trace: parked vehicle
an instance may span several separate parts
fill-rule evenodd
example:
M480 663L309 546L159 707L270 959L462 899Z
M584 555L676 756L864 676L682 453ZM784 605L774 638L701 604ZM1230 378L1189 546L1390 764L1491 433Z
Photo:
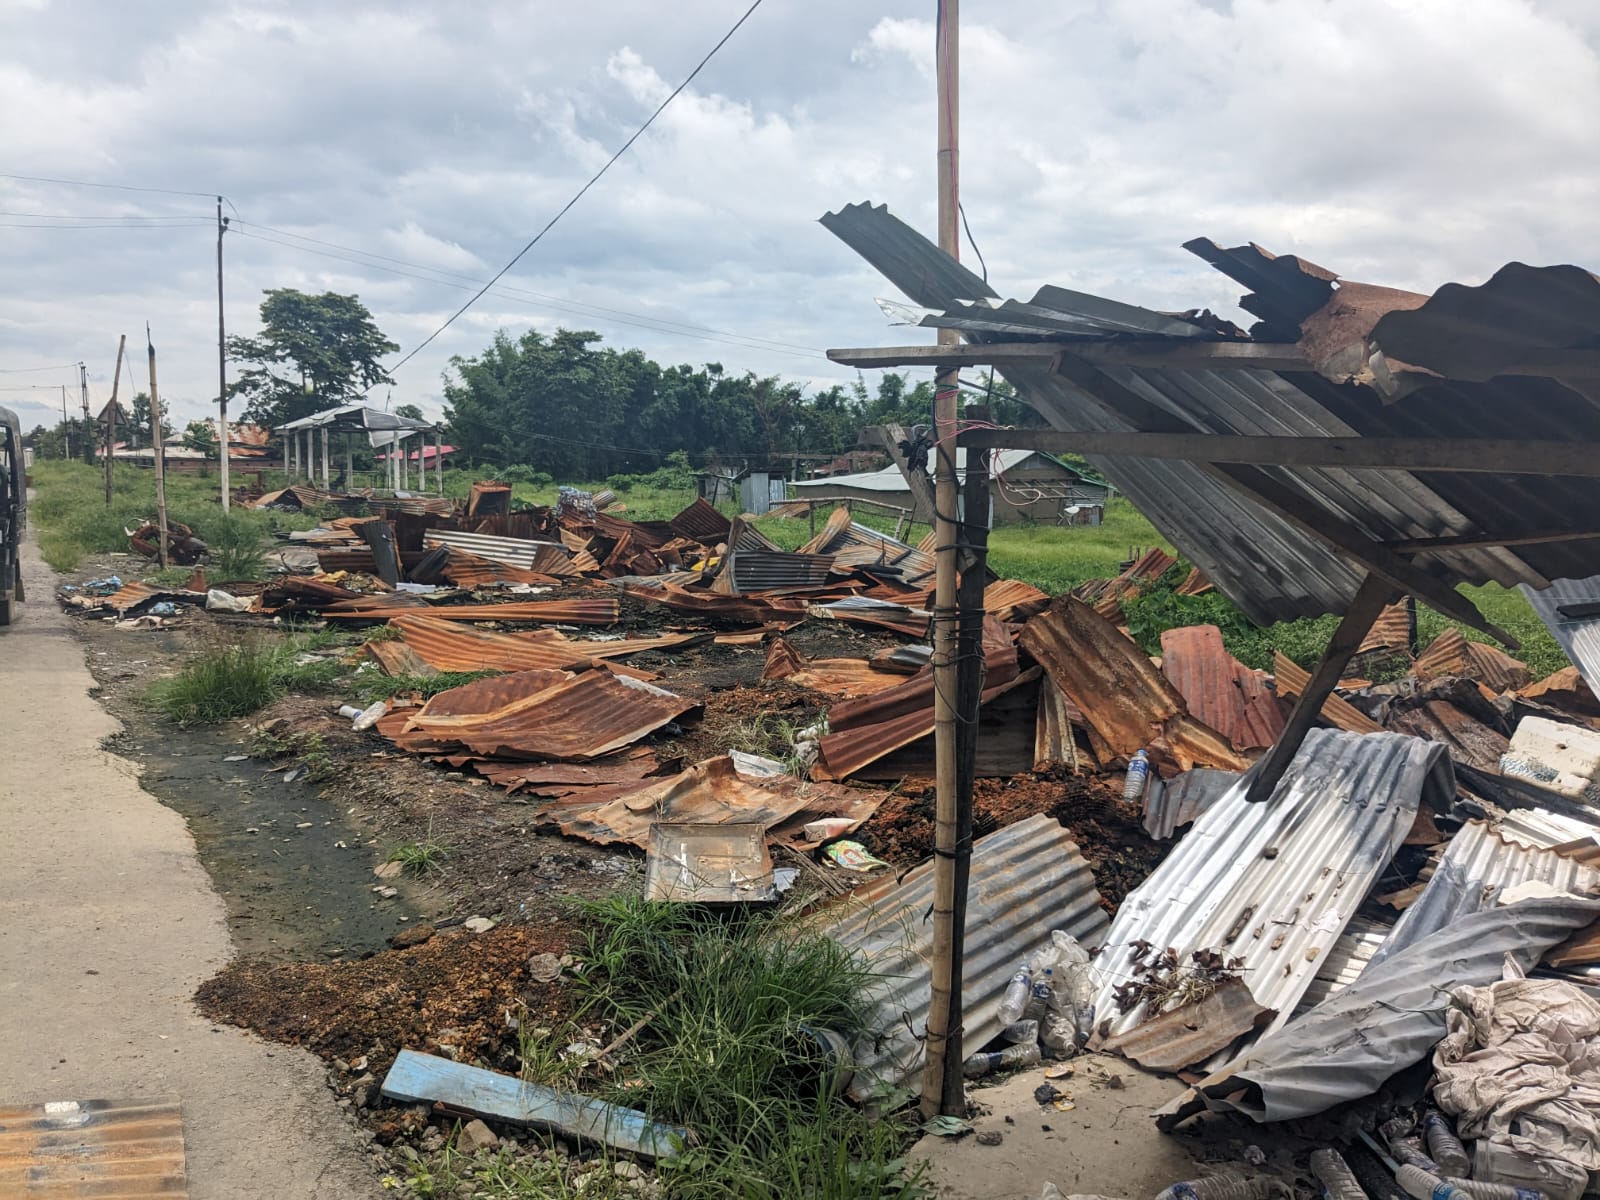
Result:
M25 526L26 504L25 456L19 420L15 413L0 407L0 628L11 623L14 604L24 599L20 560L20 546Z

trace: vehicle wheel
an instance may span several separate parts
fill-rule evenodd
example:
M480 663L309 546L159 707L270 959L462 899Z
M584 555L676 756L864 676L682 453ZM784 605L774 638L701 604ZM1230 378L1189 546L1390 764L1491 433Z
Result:
M10 598L0 599L0 628L11 626L12 621L13 607L13 602Z

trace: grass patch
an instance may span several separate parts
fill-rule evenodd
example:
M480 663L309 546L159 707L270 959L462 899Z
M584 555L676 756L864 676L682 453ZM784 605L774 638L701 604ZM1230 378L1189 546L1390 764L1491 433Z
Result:
M179 725L211 724L250 715L290 691L327 692L337 688L348 669L336 660L323 658L300 662L304 649L297 641L272 643L258 636L234 642L212 642L170 677L153 682L146 692L146 700L159 712Z
M799 1196L909 1200L926 1194L920 1167L908 1167L901 1155L911 1130L892 1119L874 1121L845 1101L830 1097L820 1084L827 1067L807 1028L854 1034L863 1027L863 991L873 977L860 960L789 915L745 913L726 918L687 906L650 904L638 898L621 897L579 905L590 929L584 982L586 1011L620 1029L650 1015L613 1083L598 1088L606 1100L644 1109L652 1118L692 1129L699 1141L679 1159L659 1166L664 1196L676 1198L737 1197L760 1200Z
M387 852L385 862L399 862L404 871L415 876L425 876L442 872L446 861L454 851L454 847L434 837L431 819L427 833L422 839L398 843Z
M447 690L499 674L495 671L465 672L444 672L430 676L389 676L370 671L364 671L357 674L351 686L351 691L362 707L397 696L419 694L425 699Z

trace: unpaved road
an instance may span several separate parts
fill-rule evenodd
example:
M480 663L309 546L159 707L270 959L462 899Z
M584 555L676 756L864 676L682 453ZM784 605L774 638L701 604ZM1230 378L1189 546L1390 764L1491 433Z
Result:
M83 653L53 599L54 579L29 541L24 567L29 603L17 606L17 624L0 632L0 1087L0 1107L57 1100L179 1097L183 1107L190 1195L195 1198L289 1197L334 1200L381 1195L364 1144L326 1086L322 1064L306 1052L264 1043L234 1028L214 1026L196 1013L189 998L232 954L222 905L200 864L185 821L139 787L136 765L101 751L100 740L120 728L93 698Z

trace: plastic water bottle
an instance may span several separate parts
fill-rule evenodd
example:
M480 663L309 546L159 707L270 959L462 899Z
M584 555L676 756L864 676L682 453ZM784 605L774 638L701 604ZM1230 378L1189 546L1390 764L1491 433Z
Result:
M1123 791L1123 799L1131 802L1139 799L1145 790L1149 774L1149 764L1148 753L1143 749L1139 749L1129 763Z
M1451 1179L1462 1179L1471 1175L1471 1161L1458 1137L1443 1114L1434 1109L1428 1109L1424 1115L1423 1128L1430 1157L1438 1164L1440 1176Z
M968 1078L976 1078L1001 1070L1026 1068L1039 1065L1042 1059L1040 1048L1037 1043L1011 1045L1000 1051L978 1053L970 1056L963 1062L963 1075Z
M1011 1025L1020 1020L1032 994L1032 977L1029 964L1024 962L1008 984L1003 994L998 1010L998 1019L1002 1025Z
M1330 1200L1368 1200L1367 1194L1342 1156L1334 1149L1324 1148L1311 1152L1310 1161L1311 1171L1323 1185L1325 1196Z
M1025 1044L1034 1043L1039 1040L1039 1021L1025 1018L1002 1028L1001 1034L1004 1039L1011 1044Z
M359 732L368 730L381 718L386 715L389 710L389 702L380 700L361 712L353 721L352 730Z
M1237 1173L1230 1172L1185 1182L1175 1183L1157 1195L1156 1200L1265 1200L1273 1194L1275 1180L1266 1176L1249 1179Z
M1473 1200L1464 1190L1412 1164L1401 1164L1396 1171L1395 1177L1402 1189L1415 1200Z

